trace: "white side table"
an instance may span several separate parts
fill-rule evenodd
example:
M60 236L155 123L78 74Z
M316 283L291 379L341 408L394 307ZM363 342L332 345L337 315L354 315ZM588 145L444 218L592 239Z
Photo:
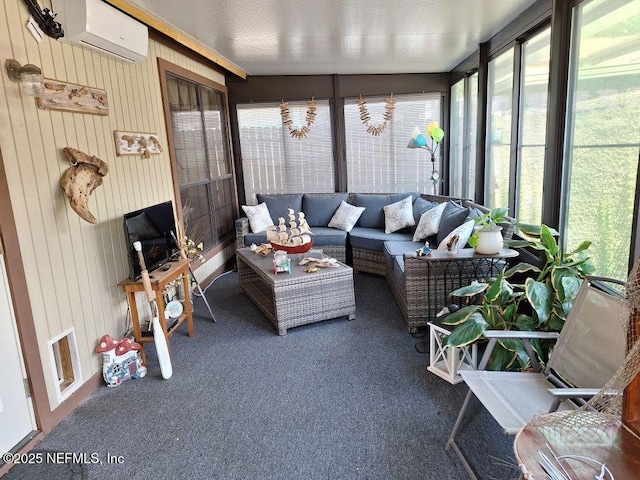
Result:
M443 344L444 340L451 332L443 327L428 321L430 332L430 362L427 369L452 384L456 384L462 381L462 377L458 373L459 370L464 369L475 370L477 367L477 346L475 343L461 347L445 346Z

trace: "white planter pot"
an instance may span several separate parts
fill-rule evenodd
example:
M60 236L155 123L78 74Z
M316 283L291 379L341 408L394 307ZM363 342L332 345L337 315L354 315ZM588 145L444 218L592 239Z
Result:
M502 227L497 226L490 229L481 229L477 230L478 238L478 244L475 248L476 252L482 254L498 254L503 247Z

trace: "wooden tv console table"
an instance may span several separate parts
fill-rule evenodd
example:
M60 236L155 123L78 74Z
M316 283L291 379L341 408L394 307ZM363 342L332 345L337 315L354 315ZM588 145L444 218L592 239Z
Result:
M187 259L179 259L178 261L165 263L171 267L165 271L160 267L150 273L152 289L155 293L158 307L159 321L167 339L167 344L169 347L169 339L177 328L186 320L190 337L194 336L193 312L190 294L190 273L189 268L191 260ZM141 354L142 360L146 365L145 343L154 342L152 331L142 332L136 298L136 292L144 292L144 286L141 280L134 281L128 278L118 283L126 293L130 307L135 341L142 345ZM163 293L164 288L171 282L179 278L182 277L184 294L184 311L173 324L168 326L165 317L165 307ZM147 310L146 318L151 316L149 310ZM145 295L145 304L147 303Z

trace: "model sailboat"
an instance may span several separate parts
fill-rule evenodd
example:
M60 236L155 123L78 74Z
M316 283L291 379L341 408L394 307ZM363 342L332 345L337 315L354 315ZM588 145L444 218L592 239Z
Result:
M311 236L313 234L310 229L303 212L296 213L290 206L288 209L288 220L280 216L278 225L266 228L267 238L274 248L292 253L303 253L309 250L313 246L313 242Z

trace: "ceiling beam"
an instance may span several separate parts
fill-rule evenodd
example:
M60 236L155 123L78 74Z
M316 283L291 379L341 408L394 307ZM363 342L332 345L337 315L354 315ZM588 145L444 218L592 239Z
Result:
M156 30L168 36L198 54L241 78L246 79L247 73L236 65L216 52L172 25L125 0L106 0L106 1L139 21Z

